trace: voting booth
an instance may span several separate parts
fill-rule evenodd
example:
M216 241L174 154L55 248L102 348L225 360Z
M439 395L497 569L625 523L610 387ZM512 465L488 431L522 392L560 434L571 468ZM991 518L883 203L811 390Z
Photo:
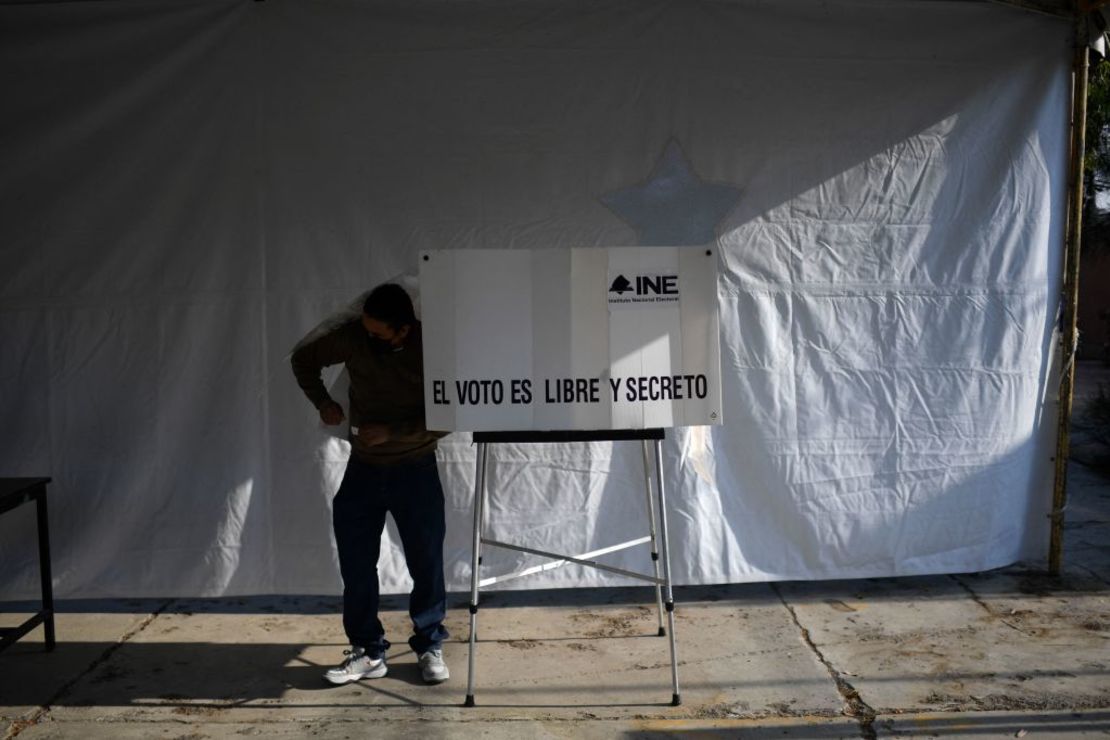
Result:
M640 247L527 250L427 251L421 255L420 288L422 302L426 419L429 430L473 432L477 444L471 568L470 641L466 706L475 705L477 621L481 587L574 563L654 584L659 615L659 635L669 637L673 705L680 702L661 442L668 427L720 424L722 420L717 289L717 256L711 247ZM487 537L487 478L490 445L501 443L537 444L601 440L640 442L644 456L645 536L571 556ZM483 546L513 550L551 559L543 565L481 578ZM597 560L611 552L647 545L651 574L615 567Z

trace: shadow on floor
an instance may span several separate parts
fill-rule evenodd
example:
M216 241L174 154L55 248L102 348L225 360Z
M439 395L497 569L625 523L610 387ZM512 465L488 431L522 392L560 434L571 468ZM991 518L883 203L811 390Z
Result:
M865 593L882 593L897 599L913 591L934 598L965 598L966 590L952 575L826 581L732 584L674 587L675 604L702 602L730 602L742 607L778 602L774 588L804 590L806 599L833 599ZM275 595L213 598L121 599L85 599L57 600L57 613L73 613L260 614L328 615L341 613L342 601L338 596L300 595ZM482 592L480 599L481 608L559 607L585 607L615 605L653 605L655 601L654 588L637 586L601 588ZM1105 580L1079 573L1053 577L1041 570L1019 565L993 571L959 575L968 585L989 587L991 596L1023 596L1057 593L1090 593L1108 591L1110 586ZM21 613L38 611L38 601L0 601L0 613ZM382 598L382 611L406 611L407 595L389 595ZM469 600L468 593L450 593L448 608L466 610Z

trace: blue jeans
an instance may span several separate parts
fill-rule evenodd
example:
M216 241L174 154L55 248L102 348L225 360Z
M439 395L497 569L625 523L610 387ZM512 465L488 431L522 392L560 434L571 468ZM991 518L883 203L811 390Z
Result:
M372 465L351 457L333 504L333 521L344 588L343 622L350 644L364 648L370 657L382 657L390 646L379 618L379 585L377 567L386 514L392 514L400 536L409 573L414 583L408 606L414 632L408 643L417 654L439 647L448 634L442 623L446 613L446 598L443 568L443 545L445 534L444 499L434 453L410 463L386 466Z

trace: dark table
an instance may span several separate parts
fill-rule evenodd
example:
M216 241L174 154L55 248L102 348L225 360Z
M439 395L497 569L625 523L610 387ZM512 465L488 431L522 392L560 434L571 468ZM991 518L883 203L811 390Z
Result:
M40 569L42 596L42 609L18 627L0 630L0 651L5 649L39 625L44 625L46 650L53 650L55 644L54 611L49 546L46 487L52 478L0 478L0 515L32 501L36 502Z

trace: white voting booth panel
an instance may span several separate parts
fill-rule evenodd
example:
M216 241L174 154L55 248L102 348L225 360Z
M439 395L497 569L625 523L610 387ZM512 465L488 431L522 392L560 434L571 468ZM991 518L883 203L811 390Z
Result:
M703 247L655 247L647 248L589 248L558 250L479 250L426 252L422 255L420 279L424 340L426 421L429 428L444 431L579 430L632 429L718 424L722 421L720 373L716 250Z
M555 250L485 250L425 252L421 257L420 292L422 297L426 420L429 429L476 432L477 451L471 558L470 642L466 706L475 706L477 624L481 587L549 571L570 563L654 584L659 615L659 635L669 637L673 706L680 703L665 489L661 451L664 426L721 424L716 250L705 247L644 247ZM526 445L600 441L639 441L644 454L645 536L574 555L561 554L517 541L509 542L487 536L489 444L502 442ZM483 546L548 558L549 563L485 578L480 573ZM639 548L653 575L600 562L598 558L630 548ZM547 493L552 504L569 494L569 487L554 479Z

